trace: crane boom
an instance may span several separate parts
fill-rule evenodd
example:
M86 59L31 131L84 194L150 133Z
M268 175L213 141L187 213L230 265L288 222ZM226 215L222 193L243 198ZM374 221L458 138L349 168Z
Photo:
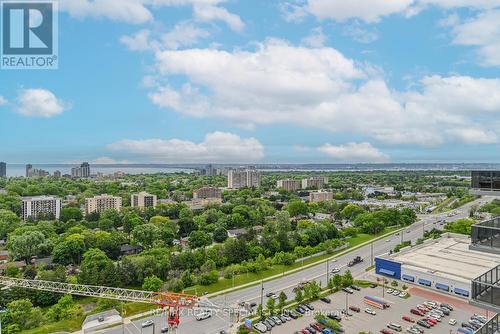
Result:
M229 313L238 314L245 310L226 306L222 306L211 303L207 300L202 300L196 296L187 294L166 292L156 292L128 289L112 287L77 284L40 280L36 280L24 279L0 276L0 284L7 288L23 288L75 295L102 298L132 302L137 302L157 305L162 308L176 307L179 308L197 308L224 311Z

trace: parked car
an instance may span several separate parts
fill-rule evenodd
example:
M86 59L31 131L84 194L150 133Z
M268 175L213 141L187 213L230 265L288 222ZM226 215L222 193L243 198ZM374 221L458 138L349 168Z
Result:
M257 323L253 326L255 330L256 329L259 333L266 333L267 331L268 330L266 325L261 322L260 322L258 323Z
M357 291L361 291L361 288L355 285L351 285L350 288Z
M428 322L422 319L419 319L417 322L418 325L426 328L430 328L431 326Z
M398 332L401 332L402 330L402 329L401 325L400 325L396 323L389 323L388 322L387 327Z
M341 290L347 293L352 294L354 293L354 290L351 289L347 287L345 288L344 288Z
M456 325L457 321L456 319L451 318L448 323L451 325Z
M306 310L299 306L297 306L295 310L299 313L303 315L304 313L305 315Z
M376 315L376 313L373 309L369 308L365 308L364 311L366 313L372 315Z
M394 334L391 330L387 329L382 329L380 332L380 333L385 334Z
M422 311L417 309L411 309L410 311L411 313L419 316L423 316L424 315Z
M415 321L414 319L408 316L403 316L402 319L408 322L414 323Z
M452 306L446 303L441 303L440 306L443 307L447 308L448 310L452 311L454 310Z
M162 333L168 333L169 330L168 327L162 327L160 331ZM222 334L222 332L226 332L224 333L228 334L227 332L223 331L221 331L220 334Z
M324 302L329 304L330 302L331 304L331 299L327 297L321 297L320 300Z
M360 312L360 308L356 306L350 306L349 309L353 311L358 313Z

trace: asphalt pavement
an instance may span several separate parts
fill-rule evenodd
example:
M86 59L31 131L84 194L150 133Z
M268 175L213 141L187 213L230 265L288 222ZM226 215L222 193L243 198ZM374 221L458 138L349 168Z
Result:
M445 225L438 222L443 220L446 222L468 217L470 208L475 205L480 206L492 200L492 197L484 196L476 200L454 210L456 214L448 217L448 213L419 215L419 221L408 227L397 235L393 235L366 245L346 254L329 261L328 266L329 272L328 277L332 276L331 269L338 268L341 274L349 269L354 277L359 276L364 273L366 269L374 264L374 257L388 252L401 242L407 240L414 241L422 236L424 231L434 227L442 229ZM315 280L322 286L326 286L327 278L327 264L323 263L304 270L253 286L215 297L210 300L213 304L235 306L241 302L250 302L261 303L261 298L265 306L267 301L266 294L272 292L278 294L283 290L290 300L294 298L293 288L301 282ZM178 334L184 333L189 334L215 334L223 330L229 330L234 320L223 314L215 314L210 318L198 322L192 314L187 314L185 310L181 316L181 323L177 331ZM157 315L152 317L146 318L102 331L106 334L119 334L123 333L136 334L151 334L160 333L160 329L166 326L166 320L165 315ZM346 264L356 256L360 256L364 261L349 268ZM142 328L141 324L148 319L152 319L156 325Z

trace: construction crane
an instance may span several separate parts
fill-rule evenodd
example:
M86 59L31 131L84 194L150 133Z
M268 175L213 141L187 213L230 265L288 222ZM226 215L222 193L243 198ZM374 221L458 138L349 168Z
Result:
M180 323L180 313L181 309L192 309L223 311L227 314L237 316L237 323L241 315L248 310L217 305L206 300L202 300L198 296L180 293L144 291L112 287L65 283L50 281L23 279L0 276L0 284L4 287L1 289L12 288L21 288L75 295L110 299L122 301L137 302L157 305L159 308L167 310L167 322L170 333L176 333Z

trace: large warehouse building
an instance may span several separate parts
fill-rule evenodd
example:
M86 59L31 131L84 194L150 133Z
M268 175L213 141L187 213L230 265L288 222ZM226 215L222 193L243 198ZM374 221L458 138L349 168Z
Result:
M380 256L375 259L376 267L376 273L406 282L406 283L424 286L465 298L472 298L471 281L488 271L500 265L500 254L493 254L470 249L471 239L467 236L449 233L444 233L441 238L428 240L421 245L406 248L397 253Z

